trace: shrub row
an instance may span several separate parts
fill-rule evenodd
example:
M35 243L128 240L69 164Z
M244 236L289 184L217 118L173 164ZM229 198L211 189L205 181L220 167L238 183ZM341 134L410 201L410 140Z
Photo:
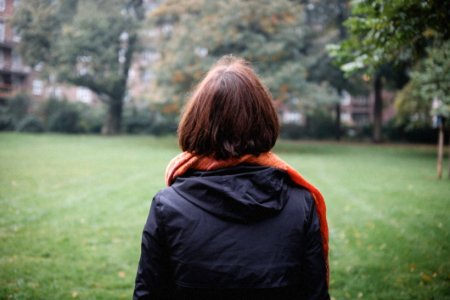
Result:
M19 94L7 100L0 105L0 130L15 130L23 132L45 132L43 131L70 133L98 133L101 129L103 114L100 109L91 107L82 103L74 103L63 100L52 98L33 105L27 96L23 94Z
M70 102L53 98L43 101L36 105L33 105L28 96L23 94L19 94L11 98L0 104L0 131L14 131L39 133L40 132L79 133L100 133L105 116L104 106L90 106L86 104L78 102ZM122 130L124 133L137 134L152 134L156 135L175 134L177 125L177 121L173 118L167 118L157 111L153 111L149 109L139 109L125 108L122 123Z
M42 102L37 105L33 105L27 95L20 94L0 104L0 130L15 130L23 132L34 132L85 133L100 133L105 115L103 106L94 107L78 102L70 102L53 98ZM140 109L125 107L122 123L122 132L133 134L144 134L163 135L176 133L177 123L176 116L168 117L161 114L158 110ZM335 121L329 111L318 109L307 114L305 125L293 124L282 124L280 136L286 139L334 139L336 135ZM394 122L390 122L383 127L384 138L390 141L424 143L435 143L437 139L437 130L430 127L410 128L405 125L399 125ZM342 125L341 132L341 138L360 140L369 140L371 136L371 130L370 126L358 128L346 128Z

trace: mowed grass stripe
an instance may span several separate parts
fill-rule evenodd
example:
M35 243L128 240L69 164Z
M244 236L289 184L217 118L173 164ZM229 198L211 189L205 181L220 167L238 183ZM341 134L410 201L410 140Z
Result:
M321 145L298 145L298 155L289 153L284 157L300 170L314 171L305 175L322 190L327 201L330 229L331 243L332 285L335 289L334 295L338 298L353 299L360 297L375 299L428 299L437 294L439 299L447 298L449 294L448 275L449 238L449 224L447 215L449 210L450 192L448 181L436 181L435 176L435 152L433 148L376 147L337 145L335 150L329 145L323 145L323 149L315 149ZM415 288L408 288L409 284Z

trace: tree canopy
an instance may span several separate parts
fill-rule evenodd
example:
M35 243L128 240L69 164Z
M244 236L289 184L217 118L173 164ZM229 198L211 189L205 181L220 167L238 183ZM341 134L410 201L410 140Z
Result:
M352 14L345 23L350 36L339 45L333 45L329 47L330 52L336 57L343 71L351 73L362 69L370 73L382 65L387 63L412 65L426 54L426 48L434 43L450 38L450 28L447 23L450 18L450 2L445 0L422 1L418 0L396 0L390 1L380 0L352 1Z
M431 106L431 100L437 99L440 107L432 113L448 111L448 81L445 73L449 58L445 53L447 47L445 43L450 39L450 27L447 22L450 18L450 2L443 0L424 1L418 0L396 0L392 1L376 0L352 1L352 14L345 23L349 35L347 39L338 45L329 45L328 50L346 74L361 73L373 75L381 83L379 79L385 66L399 67L410 71L411 80L397 96L398 121L409 123L413 126L426 123L429 119L426 112ZM381 108L381 100L375 102ZM378 125L378 133L382 124Z
M108 110L108 116L104 126L104 133L111 134L120 132L120 122L128 75L137 36L136 34L138 17L142 17L138 9L142 1L128 1L112 0L90 1L82 0L76 1L62 0L58 1L44 0L21 1L18 11L14 15L13 24L23 36L19 49L26 62L33 66L42 65L46 67L47 72L55 74L59 81L63 81L73 84L86 87L98 94L101 100L107 104Z
M250 61L269 88L276 100L282 102L294 101L296 105L305 107L335 100L337 95L329 86L316 84L307 80L309 59L306 54L310 46L308 38L309 33L304 21L303 5L287 0L275 1L258 1L254 0L244 1L233 0L228 2L200 0L187 0L182 2L170 0L162 3L149 17L153 28L162 30L162 37L157 43L156 50L162 55L156 67L156 75L159 89L165 91L154 94L159 97L163 96L168 101L173 101L181 105L187 92L200 80L211 65L223 55L230 54L242 57Z

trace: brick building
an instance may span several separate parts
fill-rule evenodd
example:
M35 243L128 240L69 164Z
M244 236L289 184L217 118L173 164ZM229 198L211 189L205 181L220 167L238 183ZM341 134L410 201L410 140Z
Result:
M10 20L12 16L15 7L19 4L19 0L0 0L0 101L11 96L18 91L27 89L31 87L29 77L31 71L30 68L24 65L20 56L16 50L16 46L20 41L20 37L15 32L10 24Z
M11 25L11 20L15 9L19 6L20 0L0 0L0 101L3 101L19 92L25 92L31 96L34 100L39 100L46 99L52 96L62 99L67 99L70 101L79 101L87 103L95 103L97 98L95 94L86 88L53 83L52 80L40 76L39 68L32 69L24 64L22 59L17 50L17 46L20 42L21 38L15 31Z

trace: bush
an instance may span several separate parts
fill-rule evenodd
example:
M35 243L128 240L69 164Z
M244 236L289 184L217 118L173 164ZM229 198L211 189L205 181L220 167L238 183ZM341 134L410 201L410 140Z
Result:
M325 111L321 110L315 110L307 119L307 124L306 128L308 137L318 139L322 139L331 138L335 137L335 132L336 128L335 126L335 122L329 113Z
M19 122L17 126L17 130L21 132L28 132L39 133L44 131L45 129L43 122L38 118L37 117L32 115L28 115Z
M105 117L104 109L95 107L90 107L85 104L81 104L79 128L82 132L89 133L94 133L98 134L102 132L101 131Z
M62 100L52 97L51 97L44 102L43 102L39 108L40 115L42 115L42 117L47 128L49 125L50 119L54 118L53 116L57 114L61 111L65 110L66 106L68 105L66 100Z
M30 104L31 102L29 97L25 94L18 94L7 100L8 110L11 115L13 118L17 123L21 120L26 117L30 109Z
M152 113L147 109L140 110L134 109L130 109L125 111L123 121L123 131L127 133L135 134L148 133L152 133L153 119L154 119Z
M329 113L325 111L317 109L307 116L307 120L306 125L293 124L293 123L282 124L280 134L281 137L287 139L300 139L304 138L315 139L335 138L335 122Z
M151 134L158 136L167 135L171 135L176 134L177 130L178 123L176 120L167 118L166 118L162 116L160 118L156 118L151 129Z
M61 100L54 98L50 98L41 106L40 110L48 130L56 132L71 133L100 133L104 119L104 110L103 106L99 107L95 106L91 106L80 102L69 102L66 100Z
M163 115L157 110L143 109L138 110L136 109L127 109L124 114L123 125L123 131L127 133L136 134L140 134L144 133L158 136L165 135L176 134L177 124L177 120L168 117Z
M431 144L435 144L438 139L438 129L433 128L430 126L425 126L415 127L411 128L404 124L397 124L393 121L391 121L383 128L386 135L389 140L399 142L425 143ZM445 135L446 139L447 141L447 135Z
M280 132L280 137L286 139L290 139L295 140L305 138L307 137L306 130L305 126L301 126L301 125L290 123L286 123L288 124L282 124Z
M57 112L53 114L49 120L48 127L48 131L67 133L76 133L81 131L79 125L80 115L78 111L72 108L68 107L65 109Z
M9 112L8 108L6 105L2 105L1 107L0 105L0 131L13 130L15 129L15 124L14 120L12 116Z
M15 130L22 119L26 117L30 109L30 101L29 97L25 94L18 94L6 100L0 107L0 130Z

